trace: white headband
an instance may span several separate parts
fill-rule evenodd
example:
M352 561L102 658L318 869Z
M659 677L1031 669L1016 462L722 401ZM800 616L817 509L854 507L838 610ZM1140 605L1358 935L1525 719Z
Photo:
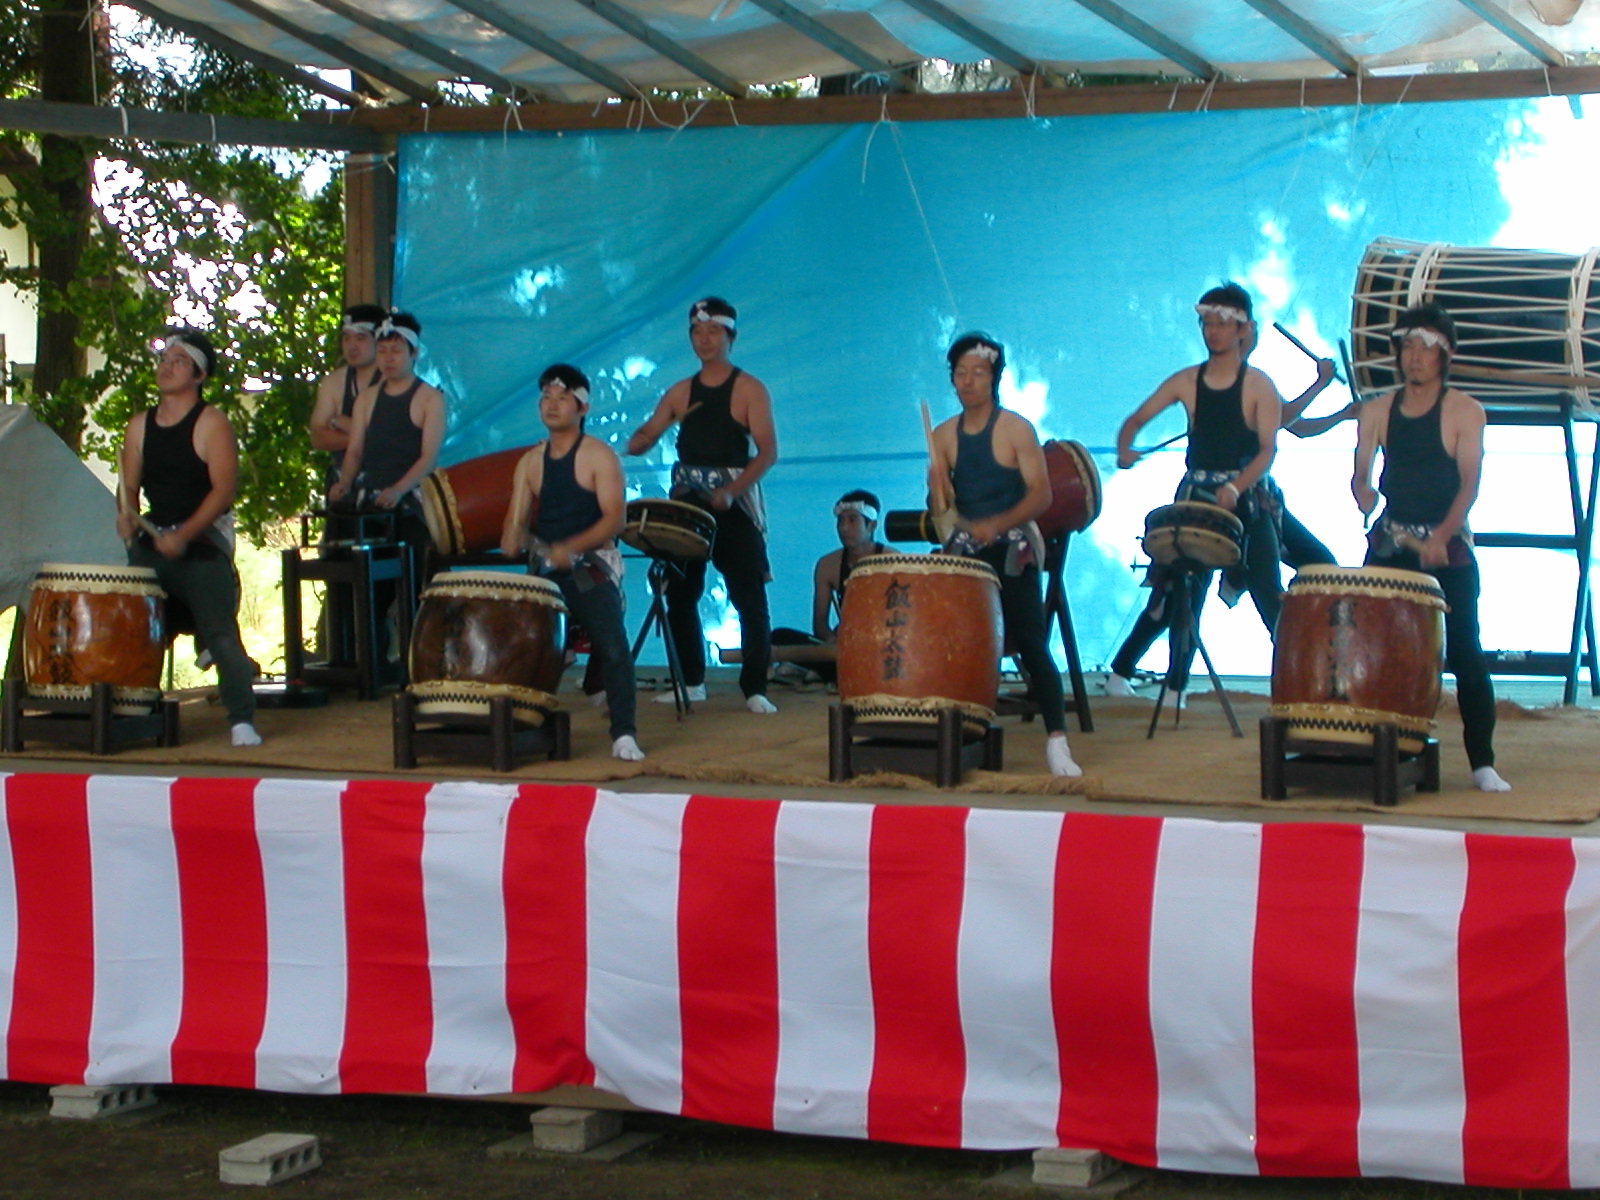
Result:
M1414 327L1397 328L1392 335L1392 339L1397 345L1414 337L1420 339L1425 346L1450 349L1449 339L1441 333L1429 327L1418 326Z
M418 335L410 329L401 325L397 325L390 319L386 318L377 328L375 332L375 337L380 340L391 335L397 335L404 339L414 350L420 350L420 341Z
M842 501L835 504L833 512L836 518L842 516L848 512L859 512L866 520L875 521L879 518L878 510L868 503L860 500Z
M373 322L346 321L341 328L342 333L374 334L377 327Z
M158 356L169 347L175 346L181 349L191 358L202 377L208 377L208 373L205 355L200 349L181 337L171 337L158 340L155 344L156 351Z
M963 352L962 356L975 355L984 359L992 364L998 361L999 352L994 346L978 343Z
M736 328L736 323L733 317L722 314L712 314L703 302L699 302L692 308L691 317L691 322L709 322L716 323L730 330Z
M1195 311L1202 319L1208 316L1212 316L1242 324L1249 324L1251 319L1247 313L1235 307L1228 305L1201 303L1195 305Z
M580 404L587 405L589 400L589 390L582 386L570 387L557 377L552 377L542 387L548 387L553 384L572 395Z

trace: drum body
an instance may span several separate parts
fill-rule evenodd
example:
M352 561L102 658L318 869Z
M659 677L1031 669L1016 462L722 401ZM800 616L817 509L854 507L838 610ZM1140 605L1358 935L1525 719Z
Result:
M1460 247L1379 238L1366 249L1355 282L1352 313L1352 353L1357 387L1365 394L1397 387L1396 359L1389 337L1396 318L1407 308L1430 301L1438 302L1456 323L1458 344L1451 373L1477 398L1487 403L1548 405L1563 392L1573 395L1582 407L1593 409L1593 398L1580 378L1600 374L1600 282L1594 278L1595 248L1583 256L1501 248ZM1535 373L1539 381L1495 378L1493 372Z
M1153 562L1167 566L1184 558L1210 568L1228 568L1238 564L1242 558L1243 524L1235 514L1217 505L1196 501L1179 501L1153 510L1146 518L1143 547Z
M165 594L158 585L155 571L149 568L69 564L43 564L32 584L25 627L24 670L29 692L37 697L63 699L88 698L92 683L113 684L113 712L125 715L147 712L158 699L166 639Z
M1002 636L998 578L986 564L967 558L935 554L887 554L866 557L851 571L845 591L837 637L838 686L841 700L861 723L936 723L941 709L959 708L969 726L982 728L992 717L998 691Z
M516 466L528 448L520 447L475 458L430 473L420 484L422 514L435 549L441 554L454 555L491 551L500 545L502 531L510 501ZM536 506L529 520L538 512Z
M924 542L931 545L941 545L954 527L954 511L949 510L938 518L926 510L889 510L884 515L882 529L883 539L889 542Z
M1385 568L1314 565L1300 570L1285 595L1275 639L1270 712L1289 721L1290 738L1370 745L1377 724L1397 724L1401 750L1418 754L1432 729L1439 699L1445 604L1442 590L1429 574Z
M1046 539L1084 530L1099 516L1101 508L1101 490L1098 470L1088 452L1081 444L1071 441L1049 440L1043 448L1052 494L1051 504L1036 522Z
M697 505L661 498L640 498L628 502L625 509L626 523L620 537L624 543L654 558L667 558L685 561L703 561L709 557L716 533L716 518Z
M418 698L417 713L426 716L487 714L490 700L509 695L517 718L537 725L556 703L554 695L564 664L566 609L556 585L542 578L494 571L457 571L440 575L424 590L413 627L410 655L410 691Z

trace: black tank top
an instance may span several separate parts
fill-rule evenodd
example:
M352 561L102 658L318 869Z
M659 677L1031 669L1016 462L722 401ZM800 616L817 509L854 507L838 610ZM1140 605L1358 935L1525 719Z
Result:
M677 447L680 462L690 466L713 467L743 467L751 459L749 431L731 416L731 399L735 381L742 372L735 367L726 381L714 387L704 384L698 372L691 380L688 404L680 425Z
M175 425L163 426L157 422L157 408L148 409L144 432L141 481L148 505L148 516L152 523L163 528L179 525L190 517L201 504L212 487L209 470L194 449L194 430L206 402L200 400Z
M957 450L953 473L957 509L964 518L977 519L1001 513L1018 503L1027 492L1021 468L1007 468L999 465L993 454L992 433L1002 409L996 404L982 430L974 434L964 432L959 417L956 424Z
M535 530L536 536L546 543L555 543L592 526L601 519L602 511L595 493L582 487L576 480L575 468L578 450L585 435L581 434L569 454L559 458L552 457L550 445L546 444L543 457L543 468Z
M1221 389L1214 389L1205 383L1203 363L1197 372L1195 411L1189 434L1189 446L1186 459L1187 466L1193 470L1229 471L1242 469L1255 458L1260 448L1259 435L1246 424L1243 411L1242 386L1246 368L1241 364L1238 375L1232 383Z
M363 388L379 381L382 375L377 368L373 366L371 377L363 383L359 377L359 372L347 366L344 380L342 401L339 415L350 418L353 413L356 399ZM342 468L344 451L334 451L329 453L327 480L329 486L336 481Z
M1442 386L1440 395L1426 412L1416 417L1408 417L1402 412L1398 392L1391 405L1384 445L1384 464L1378 487L1386 499L1385 514L1397 521L1409 524L1437 524L1446 516L1460 489L1459 468L1444 446L1442 435Z
M423 381L415 377L404 392L392 395L379 388L366 431L362 471L366 488L378 490L389 488L400 480L420 457L422 444L422 430L410 419L410 405Z

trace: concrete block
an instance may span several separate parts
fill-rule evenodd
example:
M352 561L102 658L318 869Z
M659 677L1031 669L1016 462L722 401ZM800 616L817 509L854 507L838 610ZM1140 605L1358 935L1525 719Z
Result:
M219 1177L222 1184L271 1185L307 1173L322 1164L318 1139L310 1135L273 1132L223 1150L219 1154Z
M58 1085L50 1089L52 1117L85 1120L101 1119L155 1106L158 1101L151 1084L130 1084L112 1086Z
M534 1146L539 1151L575 1154L587 1152L619 1136L623 1129L622 1115L614 1111L554 1106L536 1110L530 1117Z
M1094 1150L1064 1147L1036 1149L1033 1154L1033 1183L1043 1186L1087 1188L1096 1185L1121 1166L1120 1162Z

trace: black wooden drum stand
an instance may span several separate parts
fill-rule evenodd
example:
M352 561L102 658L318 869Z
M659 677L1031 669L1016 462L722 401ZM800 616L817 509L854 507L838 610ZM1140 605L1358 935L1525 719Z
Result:
M679 718L693 710L683 680L677 649L667 617L666 604L666 591L670 576L675 573L682 577L682 568L675 559L652 554L647 576L652 599L644 621L632 647L632 658L637 662L640 650L650 633L655 632L661 637L665 649L670 681L673 691L676 711Z
M147 713L127 715L113 713L113 686L103 683L91 684L88 698L73 699L30 696L24 680L11 678L5 681L3 702L0 706L0 753L19 753L28 739L59 742L86 748L94 755L106 755L125 742L154 741L161 747L177 746L179 739L179 706L176 700L158 696Z
M1209 678L1226 716L1234 737L1243 738L1243 732L1199 632L1194 610L1195 589L1208 586L1211 567L1192 559L1181 557L1163 567L1168 576L1164 584L1166 591L1163 614L1168 631L1169 657L1168 675L1164 676L1147 732L1147 740L1154 737L1168 690L1167 681L1172 664L1188 661L1192 657L1190 648L1197 649L1205 665ZM1175 705L1175 725L1181 718L1181 709Z
M1289 720L1268 715L1260 720L1261 798L1271 800L1286 800L1288 786L1348 787L1352 783L1369 785L1375 805L1396 806L1401 788L1414 787L1417 792L1438 792L1440 785L1439 747L1436 738L1426 738L1421 753L1411 754L1399 750L1399 728L1391 723L1376 726L1372 747L1288 737Z
M519 758L540 754L555 762L571 758L570 715L563 709L548 710L543 725L530 726L516 722L511 696L496 696L489 700L489 711L484 715L456 714L435 718L417 715L417 696L404 689L393 697L393 758L395 769L414 769L419 752L457 758L485 754L495 771L510 772Z
M962 712L953 707L940 710L936 724L890 723L875 722L857 728L853 709L836 703L829 708L829 777L832 782L843 782L860 773L882 770L933 777L936 787L951 787L960 783L964 772L975 767L993 771L1003 770L1003 729L987 723L980 734L969 733Z

